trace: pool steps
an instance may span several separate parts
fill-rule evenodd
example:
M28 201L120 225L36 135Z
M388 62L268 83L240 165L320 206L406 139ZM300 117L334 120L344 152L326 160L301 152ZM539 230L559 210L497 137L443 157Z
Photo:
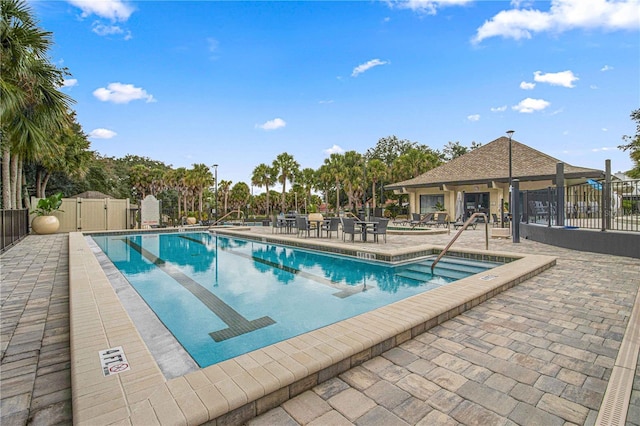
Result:
M396 273L398 276L420 282L427 282L431 280L435 277L442 277L451 280L456 280L464 278L468 276L483 272L501 265L502 263L481 261L470 261L463 259L452 257L445 257L439 262L434 275L431 271L431 266L436 256L432 256L428 258L415 263L399 267Z

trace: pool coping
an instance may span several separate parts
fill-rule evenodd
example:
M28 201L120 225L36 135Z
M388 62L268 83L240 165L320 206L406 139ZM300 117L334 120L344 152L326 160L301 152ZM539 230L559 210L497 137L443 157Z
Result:
M491 270L489 281L476 275L304 334L167 381L123 306L81 232L69 233L69 272L71 339L71 370L73 417L75 424L163 424L242 423L275 407L303 392L398 345L555 265L556 257L537 255L521 255L491 251L489 256L517 259ZM132 369L104 378L97 351L121 345ZM408 253L443 249L438 246L426 244L405 249L385 250L381 247L357 248L357 251L404 260ZM214 231L223 234L279 241L285 244L301 244L306 240L277 235L254 234L245 229L224 228ZM308 242L315 248L333 247L337 250L345 245L322 241ZM485 256L488 252L479 250L455 250L469 256Z

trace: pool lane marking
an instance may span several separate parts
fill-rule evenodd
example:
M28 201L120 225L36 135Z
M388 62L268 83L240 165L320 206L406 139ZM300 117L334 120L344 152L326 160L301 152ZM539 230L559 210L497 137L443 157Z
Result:
M226 324L228 328L209 333L214 340L218 342L250 332L277 323L273 319L267 316L254 320L249 321L219 298L208 290L176 268L172 266L131 240L125 239L126 244L138 252L145 258L151 262L190 292Z
M332 294L332 295L342 299L367 290L365 286L354 286L344 285L337 282L325 279L301 270L277 263L254 256L239 252L234 251L228 248L218 247L224 251L251 260L253 260L278 269L309 279L326 286L336 289L341 291ZM183 238L196 243L205 245L202 241L186 236L179 236L179 238Z
M276 268L309 279L326 286L339 290L338 292L331 294L334 296L340 298L345 298L350 296L367 290L365 286L352 286L341 284L337 282L325 279L301 270L274 262L251 255L234 251L228 248L224 248L220 247L220 249L226 252ZM201 241L187 236L179 236L179 238L183 238L196 243L205 244Z

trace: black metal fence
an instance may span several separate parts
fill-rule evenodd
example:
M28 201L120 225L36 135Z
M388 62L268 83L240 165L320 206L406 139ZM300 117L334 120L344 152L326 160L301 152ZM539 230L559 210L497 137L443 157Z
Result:
M24 237L29 233L29 213L28 209L21 209L17 210L0 210L1 223L0 248L0 253L4 251Z
M544 190L528 191L523 191L521 196L522 208L522 222L561 227L621 231L640 232L640 180L618 181L608 183L591 180L584 184L556 188L550 187Z

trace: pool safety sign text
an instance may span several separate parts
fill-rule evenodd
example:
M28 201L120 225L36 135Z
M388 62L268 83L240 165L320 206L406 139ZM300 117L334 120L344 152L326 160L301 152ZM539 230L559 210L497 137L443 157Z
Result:
M107 350L99 351L99 356L101 363L103 374L104 376L108 376L129 370L130 368L129 364L124 353L123 348L121 346L108 349Z

